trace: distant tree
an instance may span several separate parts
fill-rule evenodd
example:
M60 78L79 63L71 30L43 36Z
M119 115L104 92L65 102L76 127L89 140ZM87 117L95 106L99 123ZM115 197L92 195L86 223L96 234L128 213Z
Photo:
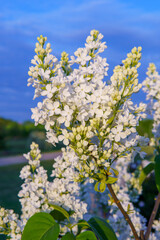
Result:
M22 136L24 137L28 137L29 136L31 132L36 131L43 131L44 132L45 131L44 126L41 125L35 126L33 122L29 121L25 121L22 125Z

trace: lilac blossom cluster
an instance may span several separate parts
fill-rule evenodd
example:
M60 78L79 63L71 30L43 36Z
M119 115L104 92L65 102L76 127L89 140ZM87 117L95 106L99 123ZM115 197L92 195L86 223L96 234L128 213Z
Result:
M148 107L148 111L153 117L154 122L153 125L153 129L152 131L154 135L155 140L159 138L160 138L160 99L160 76L156 70L156 66L152 63L150 63L148 69L147 73L147 77L143 82L143 87L144 93L145 91L147 95L146 99L149 100Z
M150 63L148 68L147 75L146 79L143 82L143 90L146 94L146 100L148 100L147 111L148 114L152 117L153 121L153 129L152 127L153 138L151 138L149 144L151 145L150 146L154 147L154 152L156 156L157 152L157 148L159 148L160 141L160 76L156 69L156 67L154 63ZM153 240L158 239L160 238L160 217L159 219L154 221L153 228L155 231L155 239L153 236Z
M141 47L134 47L125 60L122 61L122 66L116 66L113 74L109 81L104 80L107 75L108 65L105 58L101 58L100 54L106 48L106 44L102 40L103 36L97 30L92 30L89 37L86 38L85 48L79 48L74 55L69 58L67 53L63 52L59 62L51 53L50 43L44 47L46 40L42 35L38 40L35 51L37 54L31 62L35 65L30 67L28 85L32 85L35 89L35 93L34 98L42 96L43 98L32 111L32 118L36 124L43 124L47 132L47 141L54 145L60 141L70 148L74 150L79 160L77 166L80 180L87 177L92 178L94 174L98 173L100 168L106 169L116 160L122 157L125 158L129 153L138 152L141 154L140 146L145 145L147 141L144 137L139 136L136 131L136 127L140 118L145 117L145 104L134 105L130 98L132 94L138 92L142 85L138 83L138 76L137 69L140 65L139 61L141 57Z

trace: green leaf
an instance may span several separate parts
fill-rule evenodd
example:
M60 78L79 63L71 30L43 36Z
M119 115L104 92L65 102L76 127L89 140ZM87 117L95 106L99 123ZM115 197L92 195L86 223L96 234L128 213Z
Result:
M107 124L113 123L111 122L113 121L115 116L113 116L107 121Z
M105 182L101 182L100 185L99 190L100 188L100 192L104 192L106 188L106 183Z
M94 185L94 190L98 192L99 192L99 187L98 189L99 183L100 182L96 182L95 187Z
M59 236L60 228L58 223L57 223L51 227L43 236L41 239L42 240L57 240L58 236Z
M85 226L86 228L89 227L90 227L90 226L87 221L83 220L79 220L77 224L75 225L81 226Z
M56 220L59 222L64 221L66 219L70 220L69 219L70 215L69 214L65 209L61 207L56 205L51 205L50 203L50 206L54 207L54 210L50 212L51 216Z
M59 233L60 230L58 225L53 218L49 213L40 212L33 215L28 221L24 229L21 240L57 240Z
M90 226L87 221L83 220L79 220L77 224L74 225L74 226L78 225L78 235L82 230L86 229L89 229L90 227Z
M104 220L100 218L96 217L92 218L88 221L88 223L93 231L97 236L100 240L118 240L114 232L114 231L110 225Z
M75 238L73 234L68 232L60 239L63 240L75 240Z
M143 168L140 174L139 179L139 185L142 185L143 182L148 175L150 173L152 173L150 172L154 169L154 165L156 165L152 162L150 163L145 167Z
M80 233L76 238L76 240L97 240L96 236L95 235L92 231L87 231Z
M116 176L118 176L119 173L118 170L117 170L113 168L111 168Z
M68 211L67 211L69 215L70 216L71 216L76 212L74 210L70 210Z
M104 192L106 188L106 184L105 181L101 181L103 182L97 182L94 187L94 190L98 192Z
M118 179L114 177L108 177L107 182L106 180L106 184L111 184L115 183Z
M160 155L157 155L155 158L155 175L156 185L159 192L160 192Z
M111 205L115 202L113 198L109 193L108 195L110 199L109 198L110 204Z

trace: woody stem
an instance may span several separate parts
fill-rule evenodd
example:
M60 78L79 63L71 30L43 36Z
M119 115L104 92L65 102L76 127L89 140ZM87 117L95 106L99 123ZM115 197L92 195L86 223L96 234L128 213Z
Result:
M136 240L140 240L140 238L139 238L136 230L129 216L122 206L119 200L115 194L113 189L111 185L112 184L107 184L107 186L113 199L114 199L114 201L122 213L125 219L128 223L129 224L134 236Z
M146 233L145 234L145 240L147 240L149 237L149 235L151 231L152 225L157 213L160 203L160 193L159 193L156 199L154 207L151 215L149 221Z

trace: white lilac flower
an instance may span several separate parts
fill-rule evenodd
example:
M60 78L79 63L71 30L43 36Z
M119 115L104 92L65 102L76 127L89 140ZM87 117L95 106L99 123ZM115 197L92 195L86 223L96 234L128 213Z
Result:
M147 113L150 114L153 119L153 126L152 131L154 138L151 138L150 141L149 145L156 148L159 147L160 129L160 76L158 72L156 71L156 67L154 63L150 63L148 68L147 75L146 79L143 82L143 90L146 94L146 99L149 100L147 107ZM160 217L159 219L154 221L153 227L155 231L154 235L153 233L152 233L149 239L159 239L160 237Z
M50 70L43 71L45 70L42 68L39 69L39 74L43 80L48 80L50 77Z
M41 94L43 96L47 96L49 99L53 97L53 95L57 90L57 88L52 86L52 84L48 84L46 87L46 90L43 90Z
M156 140L160 137L160 98L160 76L156 70L155 64L151 63L148 68L147 77L143 82L143 89L147 94L146 100L150 100L148 104L148 109L147 109L150 114L153 114L153 118L154 122L153 123L153 127L152 131Z

